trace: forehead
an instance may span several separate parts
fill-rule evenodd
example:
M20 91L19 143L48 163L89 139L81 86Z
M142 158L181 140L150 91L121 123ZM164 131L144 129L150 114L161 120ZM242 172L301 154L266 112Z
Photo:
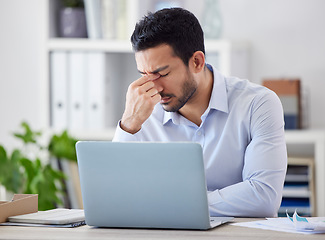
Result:
M154 71L157 69L167 65L171 66L172 65L177 63L182 60L181 59L175 55L173 49L168 45L164 44L158 46L141 51L139 51L135 53L135 57L137 65L138 70L142 72L147 72L149 73Z

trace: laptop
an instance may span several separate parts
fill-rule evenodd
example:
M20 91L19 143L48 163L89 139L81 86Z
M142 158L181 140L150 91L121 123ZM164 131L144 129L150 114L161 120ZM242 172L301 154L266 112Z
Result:
M167 143L147 142L117 142L95 141L79 141L76 145L77 156L81 189L86 223L91 226L118 228L156 228L179 229L199 229L204 230L212 228L232 220L232 217L218 217L210 218L208 204L206 183L202 149L198 143L191 143L171 142Z

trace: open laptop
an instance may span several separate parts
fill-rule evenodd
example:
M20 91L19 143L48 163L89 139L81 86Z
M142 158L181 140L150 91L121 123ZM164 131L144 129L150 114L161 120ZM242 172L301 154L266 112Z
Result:
M76 147L86 224L99 227L138 228L198 229L210 229L231 220L231 217L222 217L210 218L209 214L206 183L202 151L201 145L194 143L166 143L132 142L78 141Z

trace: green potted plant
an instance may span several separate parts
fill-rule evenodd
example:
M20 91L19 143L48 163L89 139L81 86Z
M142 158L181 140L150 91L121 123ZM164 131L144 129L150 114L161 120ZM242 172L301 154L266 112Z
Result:
M74 146L77 140L69 136L65 130L61 135L53 135L48 146L43 146L38 142L42 134L41 132L33 131L27 123L23 121L22 125L23 131L19 133L14 133L14 136L23 141L23 147L20 149L14 149L10 155L4 146L0 145L0 185L4 186L7 191L14 193L39 194L39 210L46 210L55 208L55 207L64 205L62 198L65 194L65 185L64 180L67 178L63 172L59 169L54 169L51 165L49 160L50 156L63 159L68 159L72 161L76 161ZM42 156L47 156L45 160Z

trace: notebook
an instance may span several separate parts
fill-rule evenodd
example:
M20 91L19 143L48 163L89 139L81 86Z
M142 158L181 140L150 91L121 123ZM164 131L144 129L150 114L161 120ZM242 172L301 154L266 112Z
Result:
M45 211L39 211L35 213L26 214L14 216L9 217L6 225L10 225L33 226L40 226L42 225L47 226L52 225L50 226L63 227L74 227L86 224L85 223L84 211L81 209L72 209L59 208Z
M231 217L222 217L210 218L209 214L206 183L202 150L201 146L196 143L181 143L123 142L89 141L78 141L76 147L81 188L86 224L99 227L130 228L156 228L179 229L210 229L231 220Z

